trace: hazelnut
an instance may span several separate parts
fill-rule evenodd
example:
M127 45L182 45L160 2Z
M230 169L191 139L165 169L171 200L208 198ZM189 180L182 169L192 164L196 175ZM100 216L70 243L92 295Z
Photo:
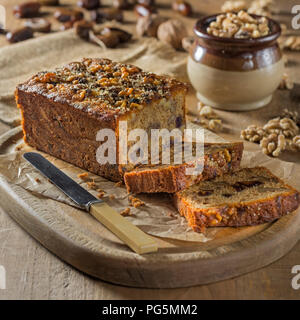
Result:
M130 2L129 4L128 0L113 0L112 4L113 6L114 7L118 9L129 9L130 7Z
M74 22L72 21L68 21L64 23L62 25L61 23L60 30L63 31L68 30L73 28L74 24Z
M132 37L132 34L122 29L113 27L106 27L101 31L101 35L108 36L109 36L112 34L116 35L119 39L119 42L122 43L130 41Z
M173 10L178 12L179 13L184 16L191 16L192 14L192 6L187 2L180 0L176 0L173 4L172 6Z
M100 0L79 0L77 4L78 6L88 10L91 10L96 9L100 7Z
M28 39L33 38L33 31L32 29L28 27L23 27L25 28L18 29L14 31L8 32L6 35L7 40L11 43L14 43L23 41Z
M150 16L140 17L137 22L136 29L138 36L144 36L155 37L157 36L157 32L159 25L167 20L167 18L160 16L157 14L151 14Z
M181 49L182 47L182 39L187 36L188 36L188 33L184 23L182 21L175 19L171 19L159 25L157 33L158 39L173 46L176 49Z
M30 27L34 32L38 32L47 33L51 31L51 24L48 20L41 18L34 18L25 21L24 24L25 27Z
M75 33L81 38L85 40L89 40L89 32L92 31L93 31L93 23L85 20L82 20L74 23Z
M100 46L106 48L115 48L119 43L119 37L115 34L112 33L108 35L96 34L92 31L90 31L89 37L91 42L92 42L99 45Z
M60 8L62 9L57 9L54 13L54 17L60 22L62 23L69 22L69 21L74 23L76 21L82 20L84 16L83 14L84 13L79 10L74 9L70 9Z
M19 5L16 5L13 10L13 14L18 18L23 18L36 17L39 13L39 12L41 5L37 2L33 2L25 2Z
M41 5L50 6L58 6L59 4L59 0L37 0Z
M150 6L155 6L155 0L137 0L137 3L140 4Z
M150 6L143 4L137 4L134 8L135 13L139 16L143 17L151 15L151 14L156 12L156 9Z
M120 10L116 8L104 8L92 11L91 12L91 20L96 22L98 25L98 23L102 23L105 21L110 21L115 20L119 22L122 22L123 20L123 12Z

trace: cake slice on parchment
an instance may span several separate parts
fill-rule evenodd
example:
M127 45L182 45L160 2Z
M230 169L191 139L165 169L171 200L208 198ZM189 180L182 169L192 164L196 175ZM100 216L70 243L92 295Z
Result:
M228 172L233 172L239 169L243 151L243 142L238 142L236 143L210 143L204 144L203 155L198 160L200 164L203 164L203 170L194 175L187 174L186 168L193 168L196 160L188 161L182 161L182 164L174 164L174 148L171 148L170 160L170 164L162 165L140 165L135 168L131 168L129 172L124 172L124 181L128 192L137 193L156 193L160 192L173 193L181 190L200 181L214 178ZM196 144L194 142L193 147L195 148Z
M300 195L298 191L286 184L274 175L267 169L263 167L258 167L254 168L244 168L234 173L227 174L209 181L203 181L175 194L174 195L174 203L181 215L185 217L193 230L199 232L210 226L234 226L234 227L259 224L273 221L297 209L300 204Z
M119 151L118 138L120 121L127 121L128 132L136 128L145 130L148 134L154 128L178 129L182 131L185 127L185 97L187 90L187 86L181 82L165 76L160 76L144 71L133 65L114 62L108 59L84 59L79 62L73 62L52 71L40 72L24 83L17 86L16 93L16 100L22 114L22 121L25 140L29 145L75 165L114 181L118 181L122 179L119 169ZM99 129L112 129L116 138L116 163L99 164L96 157L97 148L103 143L95 140Z

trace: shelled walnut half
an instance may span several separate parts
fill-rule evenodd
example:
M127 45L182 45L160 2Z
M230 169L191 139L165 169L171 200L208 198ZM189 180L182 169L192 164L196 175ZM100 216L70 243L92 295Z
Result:
M293 82L289 77L287 73L284 73L283 76L282 80L279 86L279 89L285 89L292 90L294 86L294 83Z
M210 130L214 132L220 132L223 126L222 120L218 118L212 107L206 105L199 101L197 107L199 114L199 118L196 118L193 122L198 124L205 128Z
M229 0L231 1L225 1L221 7L221 11L224 12L237 12L241 10L246 10L247 8L247 3L244 1L243 0L233 1Z

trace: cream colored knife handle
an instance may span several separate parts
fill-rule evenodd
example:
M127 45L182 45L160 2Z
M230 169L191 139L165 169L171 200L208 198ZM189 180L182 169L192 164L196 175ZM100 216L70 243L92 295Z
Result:
M157 244L155 240L146 234L122 216L116 211L104 202L100 203L95 203L90 206L90 213L99 221L104 225L119 238L125 243L134 251L139 254L154 252L158 250Z

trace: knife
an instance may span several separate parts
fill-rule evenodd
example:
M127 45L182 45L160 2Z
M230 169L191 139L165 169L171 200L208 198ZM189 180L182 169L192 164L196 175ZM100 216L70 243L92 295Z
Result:
M125 243L134 251L139 254L154 252L158 250L157 244L153 238L152 238L135 226L102 200L95 197L42 156L41 154L33 152L28 152L22 156L30 163L78 205L87 211Z

